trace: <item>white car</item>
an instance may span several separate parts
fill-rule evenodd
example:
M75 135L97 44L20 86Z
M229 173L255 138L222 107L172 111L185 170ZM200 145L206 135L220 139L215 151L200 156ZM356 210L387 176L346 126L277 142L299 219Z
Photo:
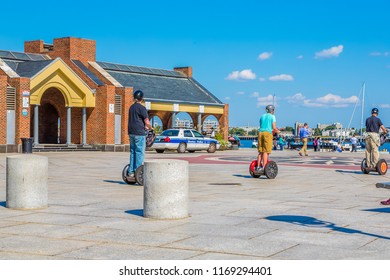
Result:
M211 138L205 137L197 131L192 129L169 129L162 132L161 135L157 136L153 144L152 148L156 150L157 153L162 153L166 150L177 150L178 153L184 153L185 151L192 152L203 150L207 150L208 153L213 153L220 148L220 143L216 140Z

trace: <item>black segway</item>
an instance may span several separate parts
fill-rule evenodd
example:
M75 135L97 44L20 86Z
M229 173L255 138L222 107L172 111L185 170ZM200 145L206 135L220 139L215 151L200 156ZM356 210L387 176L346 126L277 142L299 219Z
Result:
M249 168L249 172L252 177L255 178L259 178L263 175L264 175L269 179L273 179L277 176L278 172L278 167L276 163L276 162L269 160L271 161L268 161L264 168L262 170L258 171L255 170L255 167L257 167L257 160L253 160L250 164Z
M380 176L381 175L385 175L387 173L388 167L386 160L382 159L380 159L374 168L369 168L367 165L366 159L363 159L361 163L361 170L364 174L368 174L371 172L378 172ZM380 136L380 145L382 145L386 140L386 134L385 136L384 134Z
M135 171L134 176L132 179L127 176L128 172L129 164L127 164L122 171L122 178L125 183L130 184L134 184L138 183L139 185L143 185L143 165L139 166ZM151 147L153 144L156 137L156 135L153 129L151 129L146 131L146 147Z
M144 185L143 184L143 165L139 166L135 171L134 176L133 178L129 178L127 175L129 164L127 164L124 168L122 172L122 178L125 183L133 185L134 184Z

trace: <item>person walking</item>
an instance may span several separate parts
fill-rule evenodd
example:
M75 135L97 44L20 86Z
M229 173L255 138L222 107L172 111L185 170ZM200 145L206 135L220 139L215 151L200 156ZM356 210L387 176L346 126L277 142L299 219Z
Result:
M319 137L315 137L313 140L313 144L314 152L317 152L318 148Z
M354 134L352 138L350 139L352 147L351 152L357 152L357 150L358 140L356 136L358 135Z
M380 145L380 138L379 134L380 128L384 133L388 133L382 122L380 118L378 118L379 111L376 107L371 110L371 116L366 119L366 134L367 132L366 141L366 150L365 154L366 158L366 164L368 168L375 168L378 162L379 158L379 153L378 148Z
M138 90L133 93L134 104L130 106L129 110L128 119L128 131L130 142L130 163L127 176L130 179L134 179L134 173L137 168L143 164L146 145L146 136L145 129L152 129L152 125L150 123L147 111L145 107L141 103L144 97L144 93L140 90Z
M276 127L276 118L274 114L275 108L273 105L267 105L265 109L266 113L261 116L259 122L260 126L258 136L258 150L257 167L255 167L255 171L261 171L265 166L268 163L269 157L272 151L273 145L273 132L280 133L280 132Z
M300 138L303 144L303 146L299 153L300 156L303 156L302 151L306 157L307 155L308 157L307 147L308 139L308 135L309 137L310 133L308 129L308 123L304 123L304 125L300 130Z

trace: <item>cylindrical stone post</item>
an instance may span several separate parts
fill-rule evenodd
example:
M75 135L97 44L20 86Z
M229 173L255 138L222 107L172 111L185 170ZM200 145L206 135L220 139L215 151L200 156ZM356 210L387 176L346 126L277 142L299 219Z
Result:
M188 217L188 195L189 179L188 162L182 160L159 159L153 160L145 161L144 166L143 180L144 186L144 217L158 219L179 219Z
M39 209L46 208L48 204L48 188L47 184L48 178L48 159L47 157L30 154L21 154L19 155L7 156L6 161L6 207L14 209Z

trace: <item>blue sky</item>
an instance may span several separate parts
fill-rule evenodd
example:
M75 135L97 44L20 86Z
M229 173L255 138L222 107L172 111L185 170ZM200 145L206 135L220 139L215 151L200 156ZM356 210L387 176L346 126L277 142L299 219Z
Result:
M257 126L259 117L275 95L277 124L280 128L287 125L292 126L295 121L306 122L312 127L319 123L341 122L347 128L356 104L360 104L362 83L366 83L364 117L368 116L372 107L379 107L380 116L385 125L390 126L390 16L390 1L343 1L339 0L317 1L313 0L295 1L227 1L198 0L194 1L154 1L150 0L136 1L70 1L65 5L55 1L47 5L36 5L24 0L16 2L8 1L2 4L2 22L7 23L0 33L0 50L23 51L23 41L40 39L50 44L56 38L71 36L97 40L97 60L156 68L169 69L179 66L193 66L193 76L222 101L229 104L229 126ZM360 127L360 105L358 105L351 123L351 127Z

